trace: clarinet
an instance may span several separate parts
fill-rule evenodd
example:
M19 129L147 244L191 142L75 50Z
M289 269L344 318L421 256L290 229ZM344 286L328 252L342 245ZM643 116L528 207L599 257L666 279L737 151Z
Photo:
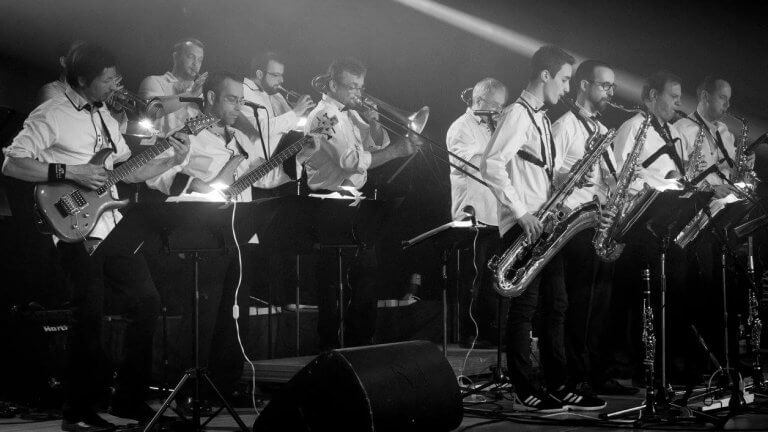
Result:
M643 412L643 416L651 416L655 415L654 399L655 399L654 377L654 373L656 342L656 338L654 330L654 316L651 304L650 270L646 268L642 270L642 279L644 283L643 300L643 313L642 320L643 324L642 337L645 353L643 363L645 371L646 389L646 393L645 406Z
M761 345L762 324L759 311L760 305L757 299L756 290L756 286L754 280L753 237L749 235L748 240L748 255L747 276L750 282L748 292L748 313L747 324L750 330L750 343L753 354L753 387L755 391L763 391L765 386L759 354Z

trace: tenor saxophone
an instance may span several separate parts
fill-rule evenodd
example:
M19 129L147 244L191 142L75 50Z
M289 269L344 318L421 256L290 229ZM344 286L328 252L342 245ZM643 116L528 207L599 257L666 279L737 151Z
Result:
M593 245L598 256L605 261L615 261L623 251L624 245L617 242L617 229L625 214L626 209L631 205L629 189L637 177L636 168L639 163L639 157L644 147L647 133L652 118L650 113L646 113L645 118L636 136L633 147L618 176L615 189L609 196L603 210L615 215L611 224L597 229L593 241Z
M680 248L684 248L699 236L700 233L705 229L709 222L710 218L706 211L702 210L698 211L692 220L688 222L682 230L677 235L674 241ZM703 149L705 130L706 126L700 125L693 147L686 172L686 178L690 181L694 181L702 172L701 166L704 159L703 153Z
M583 187L587 175L614 139L616 131L612 129L604 135L600 134L597 123L587 118L592 123L595 132L590 135L585 146L585 155L570 170L566 181L556 189L544 205L535 215L545 228L540 237L530 243L522 233L501 256L494 256L489 263L495 282L494 287L501 296L514 297L521 295L530 283L559 250L578 232L596 225L599 214L599 204L591 202L579 206L572 210L563 205L566 198L578 187Z

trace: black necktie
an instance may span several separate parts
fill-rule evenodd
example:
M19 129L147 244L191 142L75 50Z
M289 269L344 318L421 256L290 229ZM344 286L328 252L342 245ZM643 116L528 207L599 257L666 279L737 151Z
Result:
M715 137L715 141L718 148L723 155L729 167L733 168L734 164L734 162L729 155L725 148L721 135L719 131L716 131Z

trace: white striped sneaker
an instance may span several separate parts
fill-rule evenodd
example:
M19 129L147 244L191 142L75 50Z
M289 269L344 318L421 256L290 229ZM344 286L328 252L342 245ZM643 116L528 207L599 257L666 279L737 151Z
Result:
M547 393L539 392L531 394L515 393L513 400L513 409L521 411L537 412L542 413L553 413L566 411L566 408L557 400Z
M606 407L606 402L594 396L580 393L574 390L566 388L554 391L550 393L553 398L562 403L563 407L570 410L581 411L593 411L600 410Z

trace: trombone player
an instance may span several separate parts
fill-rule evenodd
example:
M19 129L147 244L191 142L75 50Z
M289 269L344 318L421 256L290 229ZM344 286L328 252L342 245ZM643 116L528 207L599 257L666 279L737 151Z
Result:
M506 86L494 78L484 78L472 88L471 105L448 129L446 140L448 150L478 167L495 128L492 123L494 119L487 115L494 111L498 115L506 104L508 93ZM495 346L496 334L494 319L496 309L491 274L487 269L487 260L496 253L498 248L498 233L484 231L478 239L475 262L478 273L473 279L480 283L476 286L472 286L471 292L462 292L464 298L471 294L473 307L473 315L478 324L476 348L487 348ZM452 199L451 212L454 219L460 219L465 215L464 209L470 205L474 210L477 221L495 228L498 226L497 201L491 190L452 166L450 172L451 194ZM461 311L461 328L460 343L464 346L470 346L475 335L465 331L474 332L468 309ZM462 304L465 308L470 302L462 298ZM477 115L476 112L485 111L484 115Z
M338 122L332 134L315 139L315 148L302 150L296 160L304 164L304 176L308 188L312 193L333 192L343 192L362 188L366 183L369 170L392 160L414 154L421 146L421 140L412 134L405 139L391 142L388 133L380 123L377 110L363 110L359 108L363 93L367 69L359 60L352 58L341 58L333 61L329 68L323 97L308 117L305 127L306 133L316 126L321 117L337 118ZM375 330L376 312L376 260L370 251L362 250L352 265L350 283L352 287L351 303L345 316L347 345L370 345ZM334 312L335 304L332 281L336 280L335 260L330 256L322 257L317 266L319 280L322 285L318 288L318 328L321 349L330 349L339 346L338 330L339 324Z

